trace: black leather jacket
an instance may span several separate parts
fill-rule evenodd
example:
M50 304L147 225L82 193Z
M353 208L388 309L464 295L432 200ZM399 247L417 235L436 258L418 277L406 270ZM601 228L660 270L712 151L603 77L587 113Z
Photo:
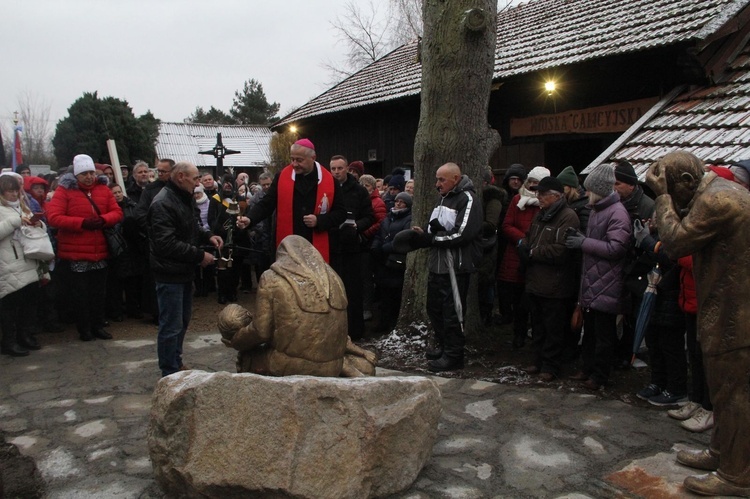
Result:
M184 283L192 281L196 267L203 259L205 250L198 245L207 244L212 233L201 228L195 215L193 196L169 181L153 200L147 214L148 233L150 246L150 266L156 282L175 283Z

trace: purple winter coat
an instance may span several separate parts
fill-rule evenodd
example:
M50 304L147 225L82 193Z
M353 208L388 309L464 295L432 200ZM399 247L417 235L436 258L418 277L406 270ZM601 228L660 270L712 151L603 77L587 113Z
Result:
M629 214L621 202L618 193L614 192L592 206L585 239L581 248L583 256L581 289L579 303L584 309L589 308L602 312L615 314L619 312L624 279L624 258L631 243L631 228Z

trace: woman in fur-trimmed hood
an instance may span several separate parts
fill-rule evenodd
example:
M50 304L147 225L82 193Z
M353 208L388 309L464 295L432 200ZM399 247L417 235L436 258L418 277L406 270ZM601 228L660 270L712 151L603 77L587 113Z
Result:
M57 228L59 269L67 282L81 340L88 341L95 338L110 339L111 335L102 329L104 325L104 308L107 268L108 249L103 229L114 226L123 219L123 213L106 183L106 176L97 177L93 161L88 155L77 155L74 159L73 173L67 173L60 178L59 186L47 207L47 215L50 226Z

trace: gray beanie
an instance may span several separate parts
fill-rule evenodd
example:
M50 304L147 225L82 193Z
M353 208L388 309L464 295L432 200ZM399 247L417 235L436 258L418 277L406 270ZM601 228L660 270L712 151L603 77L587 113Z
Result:
M589 191L594 193L600 196L605 197L612 193L615 181L614 168L612 164L601 164L592 171L587 177L584 182L584 188Z
M412 204L412 196L410 195L406 192L401 192L395 197L394 202L397 201L401 200L402 201L406 204L408 208L411 208Z

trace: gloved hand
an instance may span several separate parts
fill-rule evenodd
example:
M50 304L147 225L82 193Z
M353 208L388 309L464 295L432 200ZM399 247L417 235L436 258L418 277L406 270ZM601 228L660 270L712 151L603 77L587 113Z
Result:
M526 242L522 239L517 246L517 249L521 263L525 265L530 259L531 249Z
M103 218L99 216L90 216L92 217L85 218L82 223L82 229L89 230L99 230L103 228L105 224L105 222Z
M578 230L566 232L565 246L570 249L580 249L584 240L586 239L585 235Z
M636 247L641 248L644 239L650 235L650 231L648 226L644 226L640 219L635 219L633 223L633 234L636 241Z
M485 221L482 226L482 237L486 239L489 239L493 237L497 233L496 229L494 225L490 223Z
M436 234L438 232L442 231L446 231L445 227L442 226L437 218L432 220L429 223L430 231L432 234Z

